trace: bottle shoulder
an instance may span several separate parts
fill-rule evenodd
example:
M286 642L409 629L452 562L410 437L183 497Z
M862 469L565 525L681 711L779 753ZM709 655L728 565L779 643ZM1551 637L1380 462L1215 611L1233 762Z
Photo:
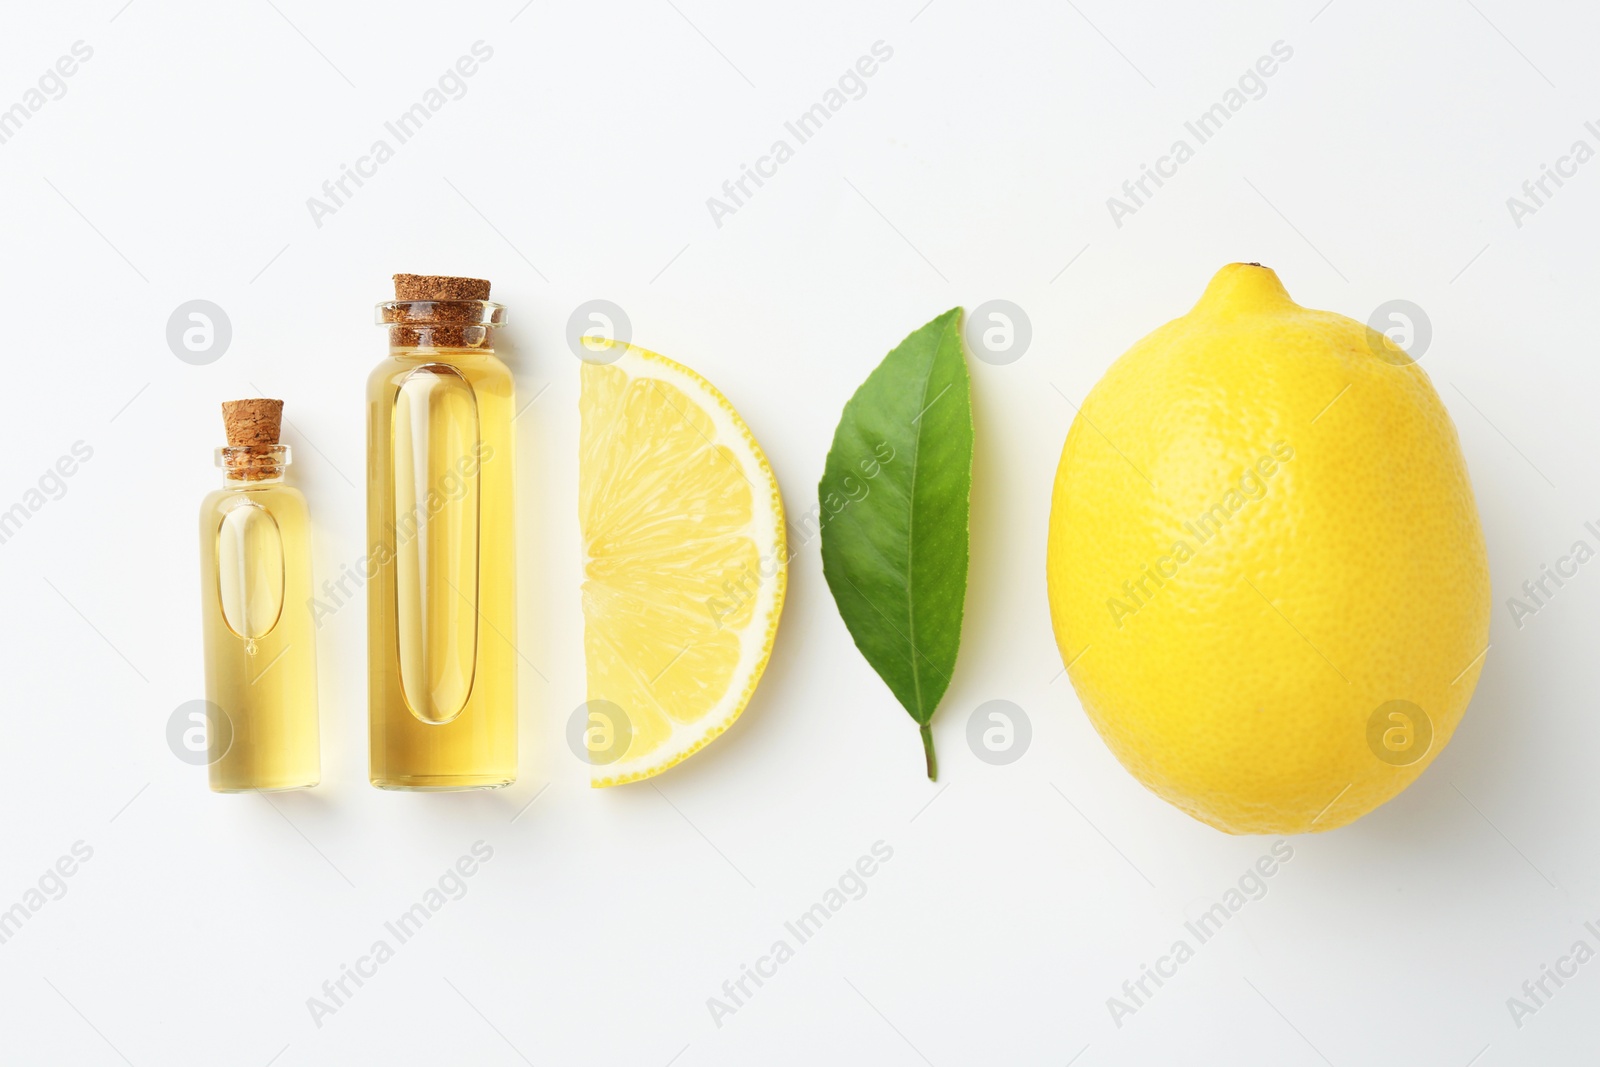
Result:
M202 519L222 516L236 507L245 506L261 507L277 516L292 516L303 518L309 513L305 495L297 488L282 482L256 488L221 487L208 492L199 506Z
M432 365L450 367L476 388L494 393L509 392L513 384L513 376L509 366L491 350L437 352L417 351L389 355L378 363L369 374L367 384L369 399L396 388L407 378L421 368Z

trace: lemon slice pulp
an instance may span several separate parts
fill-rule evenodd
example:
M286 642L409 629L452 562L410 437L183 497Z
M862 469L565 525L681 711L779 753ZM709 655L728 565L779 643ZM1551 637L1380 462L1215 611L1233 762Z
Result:
M579 508L586 556L583 594L589 721L599 727L586 735L593 787L608 786L651 777L677 764L721 734L743 711L769 658L785 593L787 560L782 501L772 470L750 430L724 396L693 371L650 351L624 344L586 340L594 354L582 367Z

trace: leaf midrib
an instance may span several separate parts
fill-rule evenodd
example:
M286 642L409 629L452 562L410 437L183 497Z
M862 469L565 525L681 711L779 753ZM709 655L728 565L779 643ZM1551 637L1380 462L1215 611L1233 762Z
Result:
M914 690L919 716L932 717L926 710L922 693L919 653L916 643L914 580L914 569L916 514L916 490L922 438L925 428L922 418L927 413L927 395L949 327L947 324L939 334L921 386L918 414L915 419L916 427L913 437L914 444L908 497L910 502L907 521L906 592L908 619L908 639ZM917 721L921 724L925 719L919 717Z

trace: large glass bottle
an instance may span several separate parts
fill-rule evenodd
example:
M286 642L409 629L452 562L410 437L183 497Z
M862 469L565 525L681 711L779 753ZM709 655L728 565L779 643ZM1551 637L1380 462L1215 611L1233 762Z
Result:
M489 301L489 282L472 279L396 274L396 299L378 306L378 320L388 331L389 353L368 380L369 671L371 782L381 788L424 790L495 788L515 781L517 760L515 581L513 530L513 378L493 350L493 329L504 322L505 307Z
M278 442L282 401L251 398L222 404L229 444L217 450L217 465L224 471L224 486L204 497L199 522L206 680L208 761L211 789L220 792L267 791L317 786L321 775L308 509L303 494L283 482L291 451Z

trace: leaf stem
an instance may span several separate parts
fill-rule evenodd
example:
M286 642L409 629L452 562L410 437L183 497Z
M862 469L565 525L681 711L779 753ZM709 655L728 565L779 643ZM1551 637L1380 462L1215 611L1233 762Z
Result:
M927 775L930 781L936 781L938 768L930 724L924 724L919 728L925 752Z

